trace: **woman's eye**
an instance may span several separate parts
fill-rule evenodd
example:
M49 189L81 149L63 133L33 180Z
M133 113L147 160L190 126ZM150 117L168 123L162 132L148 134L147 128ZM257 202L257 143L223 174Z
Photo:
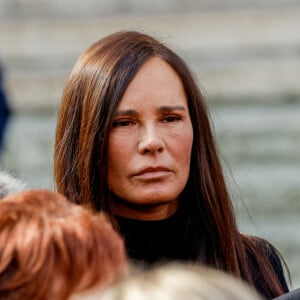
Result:
M164 121L162 122L170 123L168 122L173 122L181 120L181 117L177 115L169 115L171 116L165 116L162 120Z
M112 125L112 127L125 127L129 126L133 124L133 122L129 120L117 120L119 121L114 121Z

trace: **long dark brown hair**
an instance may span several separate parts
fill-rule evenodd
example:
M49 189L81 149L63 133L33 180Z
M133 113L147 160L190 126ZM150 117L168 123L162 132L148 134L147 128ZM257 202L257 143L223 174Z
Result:
M152 57L159 57L173 68L181 79L187 96L190 116L192 122L194 137L191 157L190 176L181 197L190 201L184 201L181 207L190 215L190 220L187 224L187 229L194 234L194 247L190 258L204 261L210 265L227 271L254 284L254 272L248 256L252 255L264 277L265 285L271 296L276 296L282 293L282 288L274 272L265 255L259 246L259 241L241 234L238 230L230 197L227 190L210 123L209 116L205 102L190 71L183 60L166 46L149 35L133 31L125 31L112 34L98 41L91 46L79 57L67 82L63 96L57 125L54 160L54 170L57 189L73 201L95 210L105 210L113 217L110 205L110 196L107 177L107 161L108 143L112 122L112 117L127 87L143 64ZM201 233L203 240L198 239Z

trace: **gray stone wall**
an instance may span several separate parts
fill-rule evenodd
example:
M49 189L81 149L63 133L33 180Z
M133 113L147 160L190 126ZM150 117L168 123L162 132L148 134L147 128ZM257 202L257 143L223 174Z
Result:
M257 1L209 0L201 1L177 1L97 0L80 1L76 0L0 0L1 17L0 22L0 59L6 70L6 86L13 107L18 111L29 110L54 110L59 102L65 80L76 58L89 44L111 32L124 29L136 29L151 33L167 42L188 61L209 101L218 103L256 101L260 102L299 101L300 87L298 80L300 73L300 26L300 1Z

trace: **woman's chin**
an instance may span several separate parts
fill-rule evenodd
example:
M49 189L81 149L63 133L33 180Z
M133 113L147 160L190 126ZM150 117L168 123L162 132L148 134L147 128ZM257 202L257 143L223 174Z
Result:
M119 199L114 202L114 210L115 214L122 216L136 219L149 220L155 220L167 218L171 215L177 210L178 206L178 199L170 196L160 194L162 193L152 194L143 194L141 193L139 197L128 199L127 200Z

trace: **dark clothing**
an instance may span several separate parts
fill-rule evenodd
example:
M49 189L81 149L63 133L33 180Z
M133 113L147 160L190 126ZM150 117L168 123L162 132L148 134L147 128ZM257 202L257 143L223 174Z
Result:
M265 241L262 240L259 242L260 250L261 248L268 258L270 263L273 268L284 291L286 294L289 290L284 274L284 273L279 255L277 254L277 250L269 243ZM255 285L257 290L268 299L269 299L273 298L265 292L264 282L262 274L257 274L257 276L255 279ZM254 262L252 257L252 260L254 267L256 263ZM258 265L257 267L256 271L258 269Z
M184 218L181 214L176 213L169 218L155 221L147 221L123 218L124 217L118 217L117 219L119 223L121 233L125 238L126 247L129 257L135 260L140 261L140 260L150 264L158 261L171 260L189 260L190 245L186 241Z
M2 70L0 66L0 151L2 150L4 141L4 134L7 124L9 118L11 114L11 111L7 100L6 95L2 86Z
M300 288L297 289L292 291L291 291L282 295L278 297L274 298L274 300L300 300Z
M190 252L193 247L193 242L192 238L189 238L185 232L187 219L184 215L177 212L169 218L156 221L151 221L137 220L120 217L116 217L120 227L120 233L124 236L125 244L129 258L143 264L148 264L173 260L182 261L190 260ZM281 262L274 248L268 244L266 245L264 250L268 257L286 293L288 291L288 287L284 275ZM255 282L256 289L263 295L270 299L265 290L263 282L259 276Z

